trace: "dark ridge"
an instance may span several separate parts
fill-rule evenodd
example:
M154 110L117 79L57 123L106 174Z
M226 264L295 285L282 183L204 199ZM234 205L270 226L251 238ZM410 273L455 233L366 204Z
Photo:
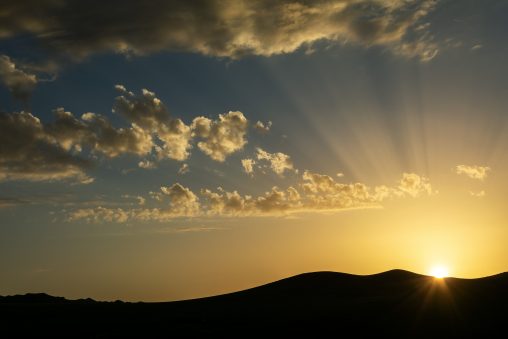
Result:
M84 299L70 300L63 297L53 296L49 295L45 293L27 293L23 295L18 295L0 296L0 303L15 303L38 304L47 304L54 303L52 304L67 303L93 303L97 302L93 299L89 298Z
M212 297L174 302L146 303L96 302L91 299L69 300L44 294L34 294L0 297L0 316L2 320L2 337L65 337L98 338L121 337L277 337L395 336L399 337L460 336L472 336L483 337L504 334L506 318L508 311L508 273L476 279L445 278L439 279L402 270L393 270L371 275L356 275L332 272L305 273L246 290Z

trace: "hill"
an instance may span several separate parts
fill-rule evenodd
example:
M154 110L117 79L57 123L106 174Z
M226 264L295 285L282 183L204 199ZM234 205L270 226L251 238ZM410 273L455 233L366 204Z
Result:
M90 299L72 300L40 294L0 297L0 313L3 333L13 337L33 336L102 338L115 337L204 337L289 336L330 337L373 335L412 336L485 336L503 331L508 311L508 273L479 279L435 278L400 270L393 270L379 274L362 276L331 272L306 273L243 291L205 298L173 302L147 303L99 302Z

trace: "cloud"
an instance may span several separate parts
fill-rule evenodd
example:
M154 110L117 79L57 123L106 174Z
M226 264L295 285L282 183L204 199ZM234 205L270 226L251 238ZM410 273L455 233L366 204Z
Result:
M189 165L186 163L185 163L179 168L178 173L179 175L183 175L189 172Z
M351 209L380 207L384 200L408 197L414 198L424 195L432 195L433 191L428 179L412 173L404 173L401 180L393 187L383 185L370 187L363 183L339 183L329 176L308 171L304 171L298 186L281 189L275 186L259 196L243 195L236 190L227 191L220 187L215 190L204 188L199 191L201 198L189 189L177 183L169 187L161 187L161 192L149 192L157 207L147 208L121 209L95 209L96 213L89 209L72 211L67 219L71 221L83 220L91 222L98 222L101 216L105 217L104 221L109 222L122 218L127 215L129 221L151 221L164 222L183 217L227 217L284 216L296 213L305 213L338 212ZM171 201L167 206L166 198Z
M121 94L115 101L113 111L123 116L130 122L148 133L153 133L163 145L156 147L156 152L159 159L169 158L180 161L184 161L189 157L192 146L193 137L201 139L197 145L199 149L216 161L223 161L231 154L242 149L247 142L246 137L248 122L242 112L231 112L224 114L219 114L218 120L214 120L204 117L196 117L190 126L186 125L181 119L171 117L166 107L154 93L145 89L138 95L129 91L122 85L114 86Z
M259 121L258 120L254 126L253 126L256 131L262 134L265 134L269 132L271 127L272 127L272 123L273 122L269 121L265 124L263 122Z
M140 168L147 169L153 169L157 168L156 162L155 164L154 162L144 159L146 160L143 160L138 163L138 167Z
M207 203L207 208L204 213L208 215L221 216L241 216L264 215L280 215L297 209L301 207L300 196L298 192L292 187L284 191L274 186L271 190L258 197L253 197L248 195L244 196L240 195L237 191L229 192L225 191L220 187L216 193L207 189L202 190L201 193Z
M161 192L150 192L152 196L161 204L166 206L151 208L140 207L131 209L125 208L111 208L99 206L94 208L75 209L68 214L66 220L70 222L81 220L91 223L108 222L124 223L130 221L156 221L161 222L183 217L191 217L199 215L200 207L199 199L190 189L185 187L178 183L168 187L161 187ZM144 206L147 200L140 200L137 196L140 205Z
M130 219L130 212L120 208L110 208L99 206L100 207L93 208L79 209L70 213L70 214L67 220L70 222L80 220L84 220L87 222L93 222L97 223L102 222L110 222L123 223Z
M413 173L403 173L403 176L399 183L398 189L402 192L408 194L413 197L416 197L422 194L432 194L432 188L430 183L428 179Z
M162 193L169 196L171 207L171 213L180 216L193 216L198 212L199 208L199 200L195 194L189 189L177 183L169 187L161 187Z
M426 25L422 25L435 6L436 0L328 0L306 1L284 0L276 1L268 0L252 1L244 0L152 1L148 4L135 1L126 1L119 4L96 0L82 1L35 0L19 1L7 0L2 3L0 14L0 38L9 38L21 35L29 36L52 51L77 59L100 52L116 52L141 55L162 51L184 51L219 57L238 58L245 55L258 55L267 56L293 52L302 47L309 47L317 41L325 41L336 44L349 43L367 47L378 45L386 47L394 52L427 60L437 50Z
M11 93L15 97L22 100L27 100L31 94L36 85L38 81L36 75L28 73L18 68L14 62L6 55L0 55L0 80Z
M484 190L482 190L478 192L469 191L470 195L477 198L481 198L485 197L486 194Z
M146 202L146 198L145 198L141 196L135 196L127 194L123 194L125 195L120 196L125 199L135 200L137 205L144 206Z
M260 148L256 148L257 153L256 156L258 160L263 161L268 161L271 169L278 175L283 176L285 171L293 171L294 169L290 156L280 152L273 153L269 153Z
M167 158L182 161L188 158L191 145L191 129L180 119L170 117L168 110L162 102L153 92L143 89L139 95L129 91L122 85L116 85L115 88L122 94L115 101L113 111L121 115L134 125L138 126L144 131L149 134L154 133L163 146L157 148L157 154L159 159Z
M474 166L464 165L457 165L455 169L455 172L460 175L463 174L469 177L470 178L479 180L483 181L487 176L489 171L491 170L490 167L484 166L480 166L472 165Z
M106 116L91 112L85 113L78 117L62 108L53 111L53 120L44 124L35 116L30 113L0 113L0 181L15 180L48 181L70 179L84 183L93 182L84 172L94 164L90 159L101 155L111 159L129 153L139 157L152 157L157 160L171 159L181 161L188 159L195 140L199 149L216 161L224 161L230 154L242 150L247 141L246 137L248 121L240 111L220 114L217 120L201 117L196 117L191 125L186 125L181 119L172 117L163 103L151 91L143 90L137 95L126 90L123 85L116 86L122 95L116 98L113 111L126 119L127 126L115 127ZM138 167L148 169L157 167L156 162L145 159L138 162ZM185 165L179 174L186 171Z
M99 152L109 157L116 157L122 154L134 154L140 156L149 154L154 146L151 134L144 130L136 124L132 124L130 128L114 128L106 117L92 113L87 113L82 116L82 120L86 123L87 129L91 132L90 139L86 140L90 145L94 151Z
M227 156L242 149L247 142L245 138L247 132L248 122L242 112L236 111L231 111L226 114L219 114L219 120L211 120L205 117L198 117L194 119L191 127L195 136L205 140L198 142L197 146L200 150L216 161L223 162Z
M415 198L424 194L431 195L433 191L428 179L413 173L403 173L402 178L399 182L398 186L390 187L383 185L371 188L363 183L353 183L347 184L336 182L331 176L305 171L302 176L303 182L301 185L308 199L307 206L316 209L342 209L363 207L378 204L387 199L404 197L406 195Z
M84 183L89 183L94 181L84 173L93 165L90 161L79 157L69 152L47 134L41 121L30 113L22 112L18 113L0 113L0 181L24 180L33 181L44 181L69 180Z
M90 147L93 152L100 153L109 157L116 157L125 153L135 154L140 156L149 154L154 146L151 135L133 123L130 128L117 128L113 127L108 119L101 115L89 112L82 115L80 119L76 118L71 112L67 112L62 107L54 111L55 120L45 126L46 133L64 148L68 150L73 149L80 152L83 146Z
M245 173L252 176L254 171L254 166L256 163L256 161L252 159L248 158L246 159L242 159L241 162L243 169Z

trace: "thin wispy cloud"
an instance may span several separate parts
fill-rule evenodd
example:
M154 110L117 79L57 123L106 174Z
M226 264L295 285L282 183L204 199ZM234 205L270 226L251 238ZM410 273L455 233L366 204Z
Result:
M474 179L483 181L488 176L488 172L491 170L490 167L486 166L472 165L457 165L455 169L455 172L460 175L464 175L472 179Z

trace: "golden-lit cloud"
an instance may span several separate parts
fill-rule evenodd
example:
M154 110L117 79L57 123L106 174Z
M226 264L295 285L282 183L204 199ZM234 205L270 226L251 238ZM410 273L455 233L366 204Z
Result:
M157 221L162 222L181 217L216 217L283 216L298 213L338 212L350 209L381 207L384 200L407 197L414 198L424 195L432 195L432 189L427 179L412 173L405 173L397 186L380 186L370 187L363 183L339 183L329 176L305 170L297 187L291 186L283 190L276 186L258 196L244 195L235 190L227 191L220 187L215 190L204 188L200 190L199 195L187 188L177 183L169 187L161 187L161 192L150 192L150 196L156 203L156 207L146 208L118 209L96 208L97 213L93 213L94 209L78 209L71 212L67 219L71 221L82 220L90 222L98 222L103 215L103 221L110 222L117 220L124 220L124 216L133 221ZM171 201L167 204L166 197ZM402 183L408 184L406 188Z
M71 212L67 216L67 221L73 221L82 220L95 223L102 222L113 222L122 223L133 220L140 221L167 221L175 218L184 217L191 217L199 215L200 211L200 205L198 197L189 189L178 183L168 187L162 186L160 192L151 192L150 195L158 201L160 206L151 208L139 207L135 208L107 207L100 206L92 208L87 208L77 209ZM144 206L146 202L145 198L137 196L140 206Z
M402 179L400 180L398 188L401 192L408 194L413 197L417 197L421 194L432 194L432 188L430 183L428 179L413 173L403 173Z
M189 126L178 118L171 117L166 107L153 92L144 89L138 96L121 85L115 87L122 94L115 99L114 112L126 119L127 127L115 127L106 116L91 112L85 113L78 117L62 108L53 111L53 120L43 124L39 118L27 112L13 113L0 113L0 180L17 180L48 181L68 179L88 184L93 181L84 172L94 164L91 159L100 155L109 158L130 154L145 158L138 162L138 168L153 169L157 167L157 161L168 159L183 161L189 158L193 143L197 141L197 147L214 160L222 162L231 154L242 150L247 141L248 119L239 111L220 114L216 120L197 116ZM183 164L178 173L183 174L188 171L188 166Z
M116 85L115 88L122 94L116 98L113 111L123 116L130 122L140 127L149 134L154 133L163 146L157 147L157 155L160 159L167 158L182 161L188 158L191 145L191 129L180 119L171 117L165 105L158 99L154 93L145 89L138 95L126 90L123 85Z
M68 217L68 221L84 220L88 222L113 222L122 223L127 221L130 217L130 213L121 208L110 208L99 206L94 208L89 208L79 209L71 213Z
M197 143L198 148L214 160L222 162L231 154L242 149L247 142L245 138L247 133L248 121L245 117L242 112L236 111L223 114L219 114L218 120L214 120L204 117L198 117L194 119L191 127L194 132L195 137L203 139Z
M171 213L177 216L193 216L198 212L200 207L199 203L198 198L190 189L183 186L177 183L169 187L161 187L162 193L168 196L170 200L171 209Z
M0 14L0 38L11 38L22 34L27 35L56 52L78 59L93 54L107 51L142 55L166 50L192 52L221 57L237 58L246 55L259 55L268 56L292 52L303 46L308 47L319 40L331 43L350 43L368 47L375 45L383 46L398 54L418 57L423 60L428 60L436 54L437 48L425 22L426 17L435 6L436 0L409 1L405 0L329 0L305 1L283 0L279 1L263 0L258 1L238 0L176 1L155 0L147 4L136 1L128 1L117 4L95 0L85 2L75 1L36 0L18 1L7 0L2 3Z
M249 158L245 159L242 159L241 162L243 169L245 173L252 176L254 171L254 166L256 163L257 162L253 159Z
M465 175L469 177L470 178L479 180L483 181L487 176L489 171L491 170L490 167L473 165L474 166L466 165L457 165L455 169L455 172L460 175Z
M218 216L242 216L265 215L280 215L294 210L300 207L300 195L292 186L285 190L281 190L274 186L271 190L257 197L253 197L249 195L240 195L237 191L229 192L219 188L216 192L206 189L202 190L201 193L207 203L207 208L204 214Z
M289 155L279 152L273 153L269 153L264 150L260 148L256 148L256 157L259 162L265 161L269 163L269 168L278 175L283 176L286 171L294 171L293 163Z

